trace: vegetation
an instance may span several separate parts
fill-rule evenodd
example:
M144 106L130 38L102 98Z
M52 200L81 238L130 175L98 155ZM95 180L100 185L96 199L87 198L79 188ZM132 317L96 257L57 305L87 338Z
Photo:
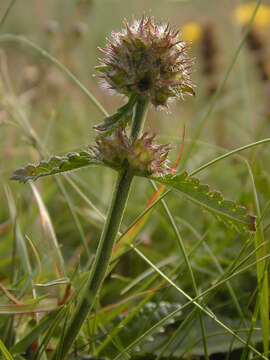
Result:
M129 2L116 1L64 0L25 4L13 0L5 2L0 14L0 136L1 142L0 275L0 351L3 359L198 359L269 359L269 294L268 285L270 181L266 166L269 162L269 119L267 99L270 72L266 54L269 46L270 7L260 1L231 6L207 0L208 5L202 12L197 1L157 1L147 5L138 0L136 10ZM121 28L121 20L126 17L124 29L114 33L105 45L105 39L112 30ZM100 53L96 46L103 47L104 56L96 67ZM166 16L171 24L158 22ZM88 75L90 70L99 80ZM135 13L138 23L131 19Z

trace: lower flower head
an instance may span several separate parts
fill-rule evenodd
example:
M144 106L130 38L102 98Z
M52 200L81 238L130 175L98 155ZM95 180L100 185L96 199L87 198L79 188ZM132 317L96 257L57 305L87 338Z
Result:
M106 47L101 50L105 53L105 58L101 60L101 65L96 67L99 72L99 76L107 87L127 96L135 95L148 97L155 107L160 106L167 107L169 100L176 98L181 97L185 94L194 95L194 85L190 78L190 70L193 60L187 56L188 43L180 39L178 30L172 29L169 24L155 24L152 17L142 17L141 21L134 21L130 26L125 22L126 28L117 33L112 33L112 39L107 41Z
M155 136L146 132L139 138L133 141L129 139L125 131L118 129L110 136L102 135L98 135L96 139L96 145L90 148L97 159L114 168L119 169L123 167L125 162L127 162L130 169L134 174L143 176L148 175L167 175L170 171L167 157L168 153L171 149L171 145L169 144L162 145L158 144L154 141Z

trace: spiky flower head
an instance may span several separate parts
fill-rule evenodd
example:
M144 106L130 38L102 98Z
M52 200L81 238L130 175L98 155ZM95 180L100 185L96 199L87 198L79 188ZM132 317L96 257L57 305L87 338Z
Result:
M105 55L97 69L100 77L107 88L112 89L119 93L127 96L136 95L148 98L155 107L160 106L167 107L169 100L181 97L186 94L194 95L194 85L190 77L190 68L194 60L186 55L189 44L181 39L178 30L174 29L169 24L156 24L152 16L144 17L139 21L134 21L130 26L125 20L125 29L117 33L112 32L112 39L107 41L106 47L102 50Z
M96 144L94 147L90 147L96 159L118 170L124 167L126 162L133 173L140 176L153 175L167 175L170 171L167 156L171 148L170 144L161 145L156 143L154 139L156 135L151 135L146 132L140 137L134 140L130 140L125 131L118 128L112 135L98 135L96 139Z

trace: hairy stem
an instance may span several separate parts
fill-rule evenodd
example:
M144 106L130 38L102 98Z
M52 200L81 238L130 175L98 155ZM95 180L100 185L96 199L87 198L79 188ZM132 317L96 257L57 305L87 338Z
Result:
M115 242L123 216L128 198L133 177L133 175L129 168L128 162L125 167L119 172L112 199L109 211L103 230L98 247L94 263L88 280L83 290L83 294L75 310L61 344L59 344L54 355L54 359L64 359L68 353L82 326L87 317L92 309L107 272L111 258L113 249ZM148 101L144 99L138 99L135 109L131 133L131 139L135 139L139 134L144 122Z
M141 131L143 128L144 121L145 119L145 115L148 103L148 101L142 98L138 98L136 105L133 122L130 136L132 140L134 140L139 136Z

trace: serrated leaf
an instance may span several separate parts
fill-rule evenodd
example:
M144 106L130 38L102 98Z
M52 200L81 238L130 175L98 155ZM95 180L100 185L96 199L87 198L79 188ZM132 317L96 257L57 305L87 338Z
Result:
M79 153L73 152L68 153L66 156L54 156L47 161L41 161L36 165L32 165L30 164L23 168L18 169L14 171L10 178L13 180L17 180L21 182L25 182L29 180L35 180L42 176L46 176L55 174L65 172L87 166L92 164L99 165L103 165L103 163L94 159L92 154L87 151L83 151Z
M131 121L133 113L133 109L136 102L137 98L136 96L131 96L128 102L124 106L120 107L114 115L105 118L103 123L94 126L94 129L107 133L113 131L116 127L121 126L119 127L125 128L127 124Z
M240 232L247 231L255 231L255 217L248 214L246 208L237 204L237 203L233 201L225 200L220 192L210 190L208 185L201 184L197 178L189 176L186 171L177 175L169 175L161 177L152 177L152 179L179 191L187 198L211 213L217 218Z

